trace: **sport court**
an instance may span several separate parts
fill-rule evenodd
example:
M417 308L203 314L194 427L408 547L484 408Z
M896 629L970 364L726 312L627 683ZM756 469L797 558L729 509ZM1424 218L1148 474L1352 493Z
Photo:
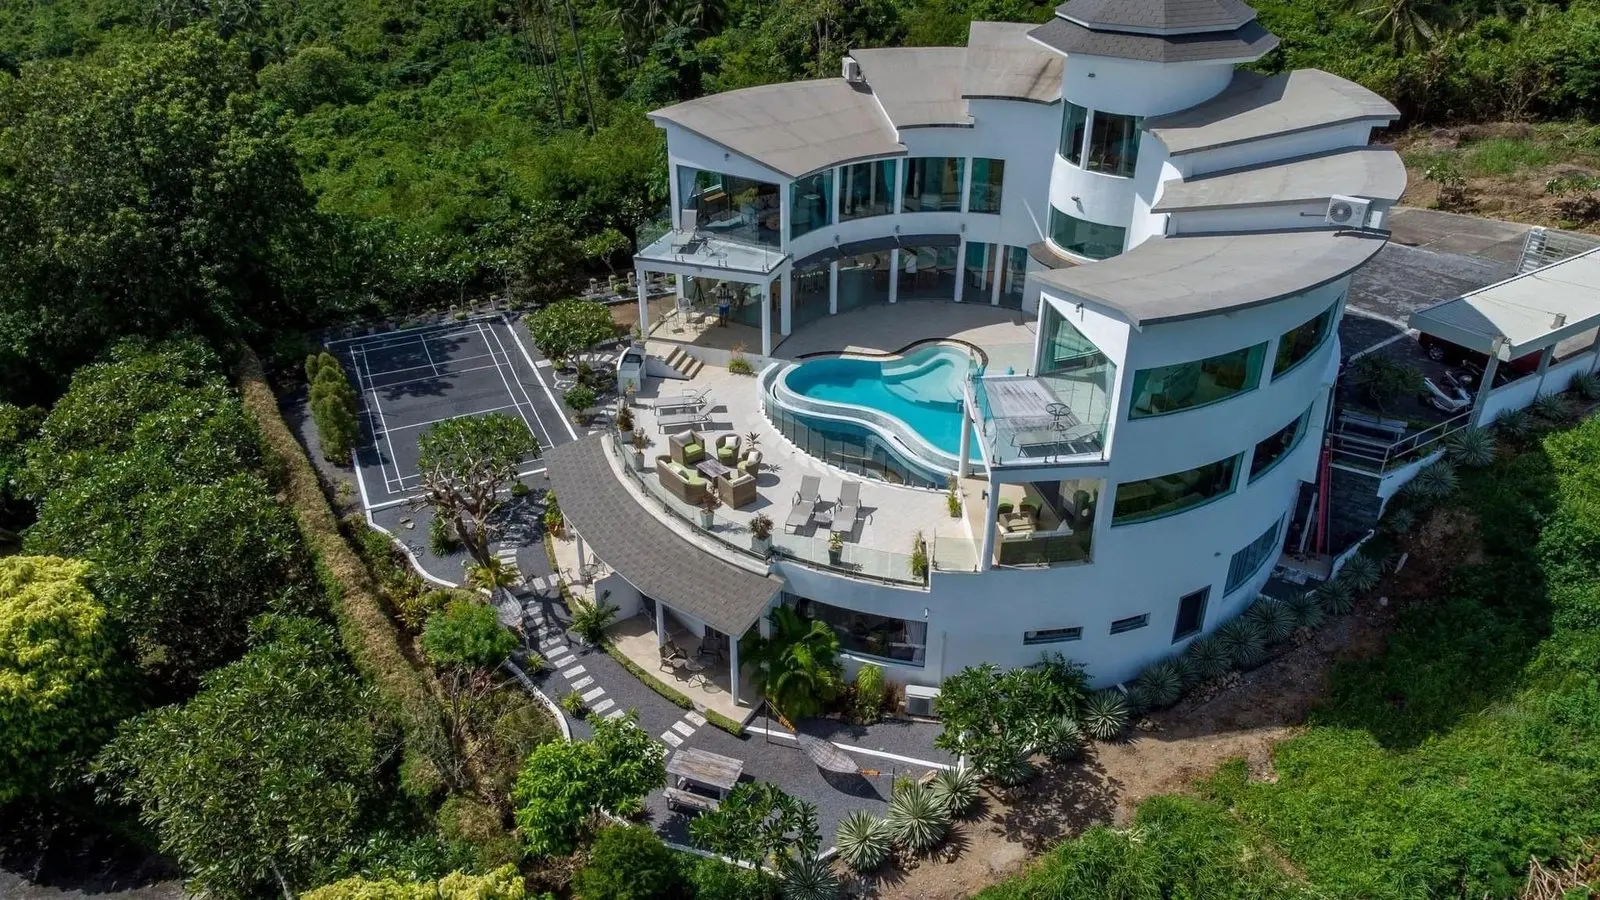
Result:
M500 413L522 420L544 449L574 439L572 429L534 362L534 358L504 318L496 316L395 331L332 342L329 346L349 365L361 403L363 442L356 454L356 467L365 505L371 510L394 506L417 494L421 479L418 468L419 438L432 425L455 418ZM526 477L544 471L542 461L531 457L519 464L519 473Z

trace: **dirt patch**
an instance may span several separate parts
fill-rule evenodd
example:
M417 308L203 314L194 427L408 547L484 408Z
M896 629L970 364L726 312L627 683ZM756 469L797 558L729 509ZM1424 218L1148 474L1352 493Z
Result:
M1485 557L1474 514L1457 507L1443 507L1426 516L1410 541L1410 551L1401 570L1387 579L1389 596L1397 600L1415 602L1431 597L1451 571L1485 562Z
M1244 758L1253 779L1274 780L1272 749L1276 743L1301 732L1309 711L1326 695L1328 671L1335 660L1366 657L1381 650L1393 620L1393 604L1373 602L1315 632L1303 632L1260 667L1191 692L1178 706L1140 720L1122 743L1096 744L1082 762L1063 767L1045 766L1040 776L1012 797L986 791L982 810L955 829L957 852L938 854L889 871L870 884L872 894L885 900L958 900L1021 871L1032 857L1096 824L1125 824L1141 801L1157 794L1183 793L1229 759ZM1388 596L1388 580L1372 596Z
M1527 123L1490 123L1458 127L1417 129L1396 136L1393 144L1406 158L1408 182L1400 204L1434 209L1439 195L1439 184L1425 179L1427 168L1435 159L1457 159L1466 178L1466 193L1471 207L1455 211L1533 225L1573 229L1574 223L1564 221L1558 210L1559 198L1547 193L1545 184L1555 177L1600 175L1600 151L1586 127L1558 123L1537 126ZM1473 164L1487 142L1513 142L1527 149L1519 153L1512 149L1512 160ZM1600 222L1591 222L1574 229L1600 234ZM1476 171L1486 166L1494 171Z

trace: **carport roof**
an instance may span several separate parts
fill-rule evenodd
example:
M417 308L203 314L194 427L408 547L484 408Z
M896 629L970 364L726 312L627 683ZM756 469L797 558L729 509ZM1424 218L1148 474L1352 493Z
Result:
M1600 325L1600 247L1421 310L1410 316L1411 328L1486 354L1495 353L1495 339L1504 336L1507 345L1498 354L1506 361L1546 347L1553 347L1564 339Z
M699 619L725 634L741 635L755 622L782 585L778 580L735 566L693 544L642 508L610 466L600 434L554 448L546 455L548 474L563 514L599 557L643 594Z

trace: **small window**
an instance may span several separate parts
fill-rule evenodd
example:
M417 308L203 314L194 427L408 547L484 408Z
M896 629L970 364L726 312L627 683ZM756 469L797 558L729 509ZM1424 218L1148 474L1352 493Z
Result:
M1111 623L1110 633L1114 635L1145 627L1148 623L1149 614L1141 614L1136 616L1116 620Z
M1086 108L1066 100L1063 105L1064 111L1059 150L1060 156L1075 166L1081 166L1083 157L1083 148L1090 113Z
M1173 636L1174 643L1194 634L1202 630L1209 591L1209 587L1184 596L1180 600Z
M1068 627L1067 628L1045 629L1025 632L1024 641L1025 645L1043 644L1074 641L1080 640L1082 636L1082 627Z

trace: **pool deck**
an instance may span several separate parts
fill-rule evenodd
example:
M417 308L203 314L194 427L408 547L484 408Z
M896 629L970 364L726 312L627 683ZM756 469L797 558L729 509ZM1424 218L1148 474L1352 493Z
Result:
M944 492L889 484L842 471L801 451L780 435L764 414L757 378L730 374L727 369L707 364L693 380L650 379L636 397L636 425L652 439L642 477L655 482L655 457L667 454L667 436L657 425L655 407L659 401L709 389L714 400L709 423L698 429L710 444L720 435L758 433L763 460L756 501L741 508L721 507L716 516L728 522L724 534L744 525L759 511L769 515L781 530L804 475L819 475L824 509L833 505L845 480L861 482L862 519L846 538L847 545L879 554L909 555L914 535L921 530L940 570L972 571L976 566L979 547L967 517L950 518ZM835 352L892 353L920 341L950 338L976 345L989 356L991 371L1001 363L1025 369L1033 347L1035 321L1014 310L947 302L916 301L857 310L810 324L785 341L775 356L791 359L802 354ZM808 525L799 535L825 545L828 530ZM706 537L685 521L673 526L695 541ZM644 497L637 485L627 482L647 506L660 504L657 497ZM678 511L692 521L694 509L683 503ZM969 488L961 493L969 499L982 491Z

